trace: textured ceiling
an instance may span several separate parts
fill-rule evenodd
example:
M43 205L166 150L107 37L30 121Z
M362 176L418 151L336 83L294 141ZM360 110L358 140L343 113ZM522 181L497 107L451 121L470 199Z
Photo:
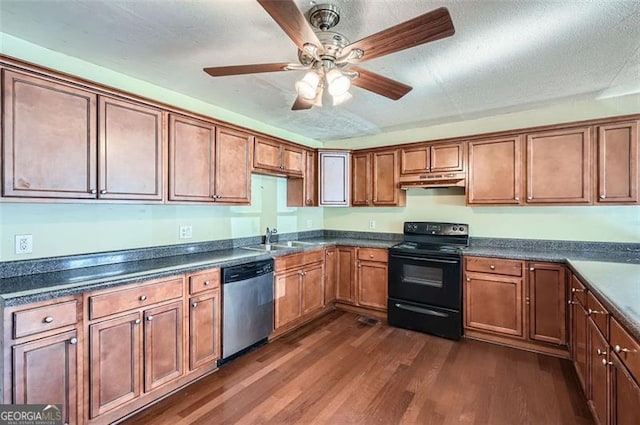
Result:
M306 111L290 111L295 95L294 84L304 73L299 71L212 78L202 71L202 67L275 62L297 62L296 47L255 0L175 1L171 0L87 1L0 0L0 31L62 53L165 87L274 126L318 140L331 140L456 121L543 106L574 98L608 97L640 92L640 1L528 1L516 0L486 1L328 0L341 9L341 21L334 30L354 41L441 6L449 8L456 31L454 36L363 63L362 67L413 86L413 91L399 101L393 101L358 88L352 88L353 99L338 107L326 106ZM306 13L313 2L296 0L298 7Z

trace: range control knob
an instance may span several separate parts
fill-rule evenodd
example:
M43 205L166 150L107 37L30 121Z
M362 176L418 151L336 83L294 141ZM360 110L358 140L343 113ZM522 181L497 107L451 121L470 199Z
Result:
M458 229L458 227L457 226L453 226L452 229L453 231L457 231Z
M458 230L462 232L465 231L465 227L463 226L459 226Z

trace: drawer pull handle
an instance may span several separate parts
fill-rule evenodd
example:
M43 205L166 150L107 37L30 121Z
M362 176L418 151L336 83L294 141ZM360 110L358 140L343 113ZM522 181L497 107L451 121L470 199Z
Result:
M374 258L374 255L372 254L371 253L369 257L371 258Z
M588 309L588 315L597 314L601 314L606 315L606 312L602 311L592 310L593 309Z
M519 201L520 199L520 198L516 196L514 199L515 201Z
M495 270L496 266L495 268L495 265L491 264L493 265L491 265L488 267L492 270Z
M147 316L146 320L148 321L152 321L154 316L150 315L148 316Z
M534 271L537 270L533 267L530 267L529 269L530 271Z
M196 308L198 304L197 302L193 302L192 304L192 308Z
M569 300L568 303L570 305L578 304L578 302L571 300Z
M615 345L614 350L617 353L622 353L620 352L629 353L633 351L627 348L623 348L619 345Z
M210 283L210 281L204 281L204 286L208 286Z
M147 296L145 295L141 295L139 298L140 301L144 301L147 300Z
M77 338L74 337L70 339L69 342L72 346L73 345L77 344L78 341Z
M598 348L596 351L596 352L598 356L603 356L607 354L606 351L607 350L602 350Z
M608 361L604 358L602 360L602 364L605 366L610 365L613 363Z
M571 292L573 293L580 292L581 292L581 293L585 291L583 289L573 288L572 288Z
M134 324L140 324L141 320L140 319L136 319L134 322Z
M43 323L52 323L54 320L54 318L50 316L46 316L48 317L45 317L43 321L45 322Z
M89 192L92 194L96 194L97 192L97 190L95 189L91 189Z

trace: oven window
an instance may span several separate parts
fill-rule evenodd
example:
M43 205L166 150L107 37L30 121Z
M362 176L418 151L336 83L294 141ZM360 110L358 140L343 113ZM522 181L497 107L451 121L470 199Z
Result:
M443 269L441 268L431 267L420 265L403 264L403 268L402 281L403 283L423 285L438 288L443 288Z

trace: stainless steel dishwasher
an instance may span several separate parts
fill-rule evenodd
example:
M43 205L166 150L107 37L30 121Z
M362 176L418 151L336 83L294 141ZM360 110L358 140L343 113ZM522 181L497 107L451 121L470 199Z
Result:
M264 260L243 265L235 266L223 269L223 311L222 334L222 357L221 364L242 354L255 346L266 342L268 336L273 330L274 310L273 303L274 299L273 286L273 260Z

